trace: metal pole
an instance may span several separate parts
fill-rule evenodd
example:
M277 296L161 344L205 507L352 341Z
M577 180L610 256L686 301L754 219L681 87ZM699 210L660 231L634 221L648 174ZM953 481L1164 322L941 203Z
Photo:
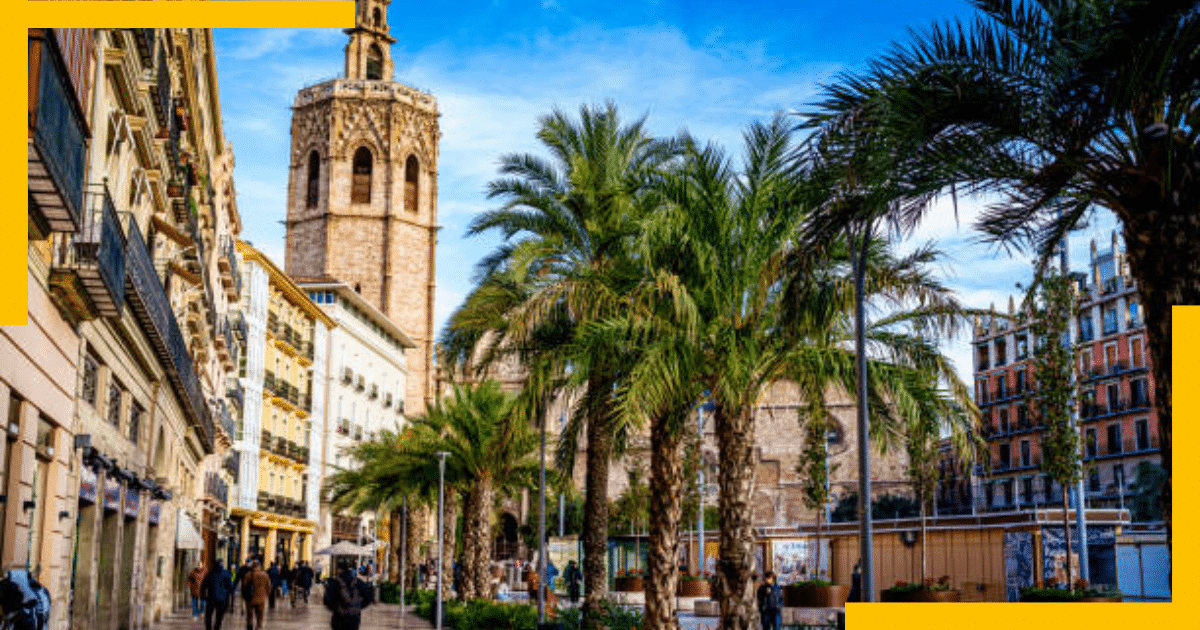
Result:
M1090 581L1090 575L1087 548L1087 534L1085 510L1085 490L1081 474L1072 491L1075 505L1078 540L1080 578L1085 581ZM1077 338L1076 317L1070 317L1068 323L1068 337L1066 341L1071 359L1070 388L1072 393L1071 408L1071 426L1074 431L1079 432L1080 422L1078 401L1076 395L1077 385L1076 354L1073 340ZM1065 238L1059 243L1061 269L1064 277L1069 275L1067 244ZM1080 439L1080 449L1086 448L1084 442ZM1079 452L1079 461L1083 460L1083 452ZM1067 562L1069 563L1069 550L1067 550ZM1069 590L1074 585L1068 585Z
M400 569L400 627L403 628L405 624L405 606L407 547L406 549L407 535L407 495L402 498L402 521L401 546Z
M875 602L873 566L873 531L872 524L868 401L867 366L865 342L865 271L866 259L871 233L871 220L864 225L861 248L855 262L855 285L856 297L855 320L857 376L858 380L857 403L859 471L859 505L862 602Z
M438 544L437 575L435 601L437 602L436 629L441 630L442 625L444 601L442 588L443 578L444 539L443 535L444 527L444 478L445 460L449 453L445 452L438 452L439 462L439 484L438 507Z
M545 594L547 586L546 581L546 550L545 546L546 532L545 474L545 422L543 418L541 434L540 459L539 508L539 538L538 585L537 602L539 623L545 623Z
M698 507L697 520L698 542L698 561L697 576L703 576L706 569L704 513L703 494L704 486L703 457L703 429L704 425L703 402L698 412L699 447L697 452L698 492Z
M559 537L565 537L565 494L559 493Z

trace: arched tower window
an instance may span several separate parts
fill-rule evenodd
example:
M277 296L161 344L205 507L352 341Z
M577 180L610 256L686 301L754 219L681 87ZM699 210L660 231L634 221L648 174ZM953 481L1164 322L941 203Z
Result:
M419 166L417 158L413 155L409 155L406 161L405 170L405 207L411 212L415 213L418 209L418 184Z
M309 158L307 174L307 183L306 208L313 208L317 207L320 181L320 158L318 152L314 150L310 153Z
M372 15L373 26L377 28L381 26L382 21L381 10L376 6L373 10Z
M382 80L383 54L381 48L376 44L373 43L368 50L366 69L366 80Z
M351 203L370 203L371 193L371 182L373 163L371 151L366 147L361 147L355 151L353 159L353 169L351 199Z

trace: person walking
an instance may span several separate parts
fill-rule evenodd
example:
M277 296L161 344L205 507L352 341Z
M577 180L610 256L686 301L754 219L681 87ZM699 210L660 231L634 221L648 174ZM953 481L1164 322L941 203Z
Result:
M245 560L243 564L238 567L235 574L233 584L233 590L234 596L231 597L230 612L235 612L236 595L238 592L238 586L242 584L251 570L252 558L248 556ZM244 600L243 605L247 604Z
M305 561L301 561L296 571L294 588L295 594L293 598L293 604L294 606L295 596L301 596L307 605L311 587L313 583L314 573L311 567Z
M329 578L325 584L324 604L332 613L331 630L358 630L361 623L361 611L373 603L370 587L355 575L353 565L346 561L339 576Z
M263 621L266 605L272 588L270 578L267 573L261 570L261 565L256 561L251 564L250 570L246 575L242 587L242 593L246 602L247 630L261 630L263 626Z
M205 630L221 630L223 619L233 598L233 576L223 567L221 561L217 560L210 571L205 576L200 587L201 596L207 605L204 617L205 625Z
M275 603L277 592L280 587L281 580L279 567L277 561L272 561L270 568L266 571L271 585L268 600L268 608L272 610L275 608Z
M861 559L858 559L852 570L852 583L850 591L847 598L848 602L862 602L861 583Z
M580 569L574 560L570 560L564 572L564 579L567 583L569 600L573 604L577 604L580 596L580 587L583 576Z
M766 571L763 583L757 590L757 601L763 630L783 630L781 621L783 602L782 589L776 582L776 577L773 571Z
M289 599L291 605L294 609L295 604L294 591L292 582L294 578L294 569L288 563L282 565L280 573L281 595L285 598Z
M200 619L204 611L204 600L201 598L200 587L205 575L204 567L202 562L198 562L191 572L188 574L187 581L191 597L192 613L192 620L196 621Z

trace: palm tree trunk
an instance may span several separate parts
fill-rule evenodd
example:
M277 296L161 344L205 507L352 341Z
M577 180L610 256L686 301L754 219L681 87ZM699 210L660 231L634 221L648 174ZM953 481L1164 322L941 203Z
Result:
M473 487L463 496L463 526L462 530L463 542L463 552L461 562L461 570L462 578L459 585L458 597L463 601L469 601L476 598L475 585L475 566L476 562L475 531L477 524L479 497L477 487Z
M607 592L607 575L606 566L608 538L608 480L613 441L606 415L602 410L595 407L587 421L586 483L584 525L584 550L583 565L585 596L583 611L585 630L599 630L598 614L602 611Z
M487 598L489 591L491 556L490 549L491 512L495 494L492 479L479 479L472 491L472 510L464 524L465 553L463 582L467 598Z
M388 580L393 583L399 582L400 578L400 568L401 564L404 560L401 556L401 547L402 513L398 510L391 511L389 522L389 539L390 547L388 551L390 555L390 560L388 564Z
M922 585L927 581L927 532L926 513L924 497L919 495L918 499L921 501L920 508L921 538L921 575Z
M670 415L656 418L651 430L651 461L649 525L648 574L645 596L645 630L679 630L675 593L678 585L677 563L678 529L682 511L683 469L681 457L682 431L679 426L663 426L672 424Z
M428 515L424 506L415 506L410 503L408 514L406 549L407 553L406 564L406 577L412 581L410 585L416 588L420 586L417 566L420 562L421 554L421 545L425 538L425 527L427 523Z
M458 492L448 491L445 495L445 500L442 532L443 540L443 555L440 562L439 571L443 571L442 576L442 589L441 596L443 601L449 601L453 580L453 567L456 544L456 528L459 512L460 499Z
M728 408L724 403L718 403L714 412L715 427L720 451L719 486L720 539L718 568L716 574L722 621L720 626L725 630L752 630L759 627L759 616L756 603L752 573L755 559L751 504L754 486L755 463L753 459L754 429L750 407Z

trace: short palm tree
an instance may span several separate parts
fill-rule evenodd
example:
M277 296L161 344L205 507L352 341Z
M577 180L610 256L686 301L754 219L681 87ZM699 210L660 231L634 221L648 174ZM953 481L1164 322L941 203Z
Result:
M1009 0L973 0L979 15L969 24L935 24L872 63L865 73L839 78L811 120L825 138L868 133L884 138L900 161L892 171L895 204L889 214L907 227L919 222L933 196L958 184L966 192L990 192L1003 197L984 214L978 226L987 239L1008 246L1034 248L1044 269L1061 239L1092 216L1094 205L1113 211L1119 220L1146 321L1153 364L1163 463L1169 475L1163 498L1170 537L1171 404L1171 305L1200 303L1200 89L1200 3L1195 0L1110 0L1013 2ZM840 211L835 224L855 219L854 212Z

